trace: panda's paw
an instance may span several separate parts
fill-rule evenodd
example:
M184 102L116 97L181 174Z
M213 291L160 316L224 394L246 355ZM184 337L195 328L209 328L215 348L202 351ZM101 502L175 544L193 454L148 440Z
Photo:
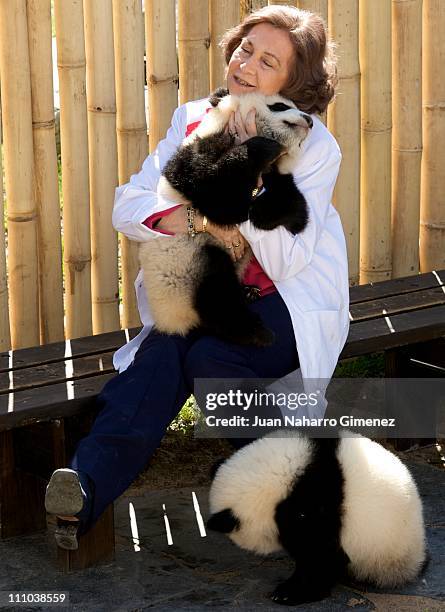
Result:
M312 588L301 584L291 579L284 582L277 586L276 588L270 596L270 599L276 603L283 605L296 605L318 601L330 595L330 591L325 589L312 587Z
M264 207L266 206L261 206L255 203L251 208L249 212L249 219L256 228L269 231L277 227L282 224L282 220L277 217L275 211L270 208Z

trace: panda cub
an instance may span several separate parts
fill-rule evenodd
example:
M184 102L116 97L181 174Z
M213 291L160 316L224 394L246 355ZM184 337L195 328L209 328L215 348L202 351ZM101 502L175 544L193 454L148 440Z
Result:
M265 555L285 548L297 565L291 577L275 589L271 599L278 603L292 605L319 600L327 596L337 581L347 576L382 587L395 587L416 578L425 563L425 538L422 505L415 483L409 471L395 455L369 439L345 430L341 431L338 439L311 439L298 432L281 430L254 441L238 451L218 467L210 491L210 511L209 528L227 534L239 547Z
M158 193L174 202L192 206L214 224L225 226L237 224L249 219L258 229L271 230L281 225L293 234L301 232L307 224L308 213L305 199L295 184L292 175L302 145L312 126L312 118L298 110L294 103L278 95L247 94L242 96L229 95L227 90L219 89L210 98L212 107L197 128L190 134L165 166L159 182ZM140 259L148 300L157 330L165 333L186 335L191 329L199 327L229 342L265 346L273 341L273 333L264 327L259 316L250 311L241 281L252 254L249 248L235 265L226 249L208 233L200 233L192 237L184 235L149 241L140 246ZM237 146L226 129L231 113L238 109L244 119L253 106L256 110L257 135ZM265 189L256 197L252 196L261 175Z

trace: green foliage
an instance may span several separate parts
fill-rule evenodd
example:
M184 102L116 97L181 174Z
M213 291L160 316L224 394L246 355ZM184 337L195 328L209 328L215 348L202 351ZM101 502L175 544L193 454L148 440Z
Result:
M173 431L178 431L184 434L191 434L194 426L197 419L198 413L198 409L197 405L193 396L191 396L184 405L178 415L175 419L171 424L169 429Z
M346 360L338 364L333 377L377 378L384 377L385 373L384 353L374 353L369 355L364 356L353 359Z

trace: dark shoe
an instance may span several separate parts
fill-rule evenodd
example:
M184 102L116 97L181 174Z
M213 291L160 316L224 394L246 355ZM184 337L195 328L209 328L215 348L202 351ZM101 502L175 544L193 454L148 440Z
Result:
M45 507L47 512L62 518L58 518L58 525L54 535L59 547L70 550L77 550L79 536L82 532L91 510L91 503L90 482L87 475L68 468L64 468L54 471L47 487L45 499ZM78 520L67 520L66 517L77 517Z

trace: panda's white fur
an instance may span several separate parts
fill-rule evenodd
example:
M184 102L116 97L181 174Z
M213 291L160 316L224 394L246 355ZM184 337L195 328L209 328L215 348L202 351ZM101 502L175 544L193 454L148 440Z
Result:
M192 238L188 235L182 235L162 240L154 240L141 246L139 250L139 259L144 275L144 283L152 314L158 330L168 334L186 335L190 330L199 326L200 319L194 303L196 287L202 277L205 262L199 255L203 245L211 243L218 244L216 240L208 234L199 234ZM251 257L251 250L247 249L243 258L236 263L236 270L240 280Z
M144 276L144 283L148 300L157 329L162 332L185 335L200 324L200 318L194 304L196 288L203 274L202 249L205 244L219 244L208 233L199 235L191 239L187 236L178 236L153 240L141 244L139 248L139 257ZM228 123L231 112L238 109L244 119L252 107L256 108L256 121L258 134L277 141L285 147L286 153L277 161L278 172L284 174L293 170L300 152L300 147L310 130L308 126L309 117L297 109L294 103L278 95L272 96L264 96L260 94L247 94L242 96L226 95L205 116L200 124L183 142L183 147L192 143L198 138L203 138L222 132ZM158 186L158 193L176 204L189 204L185 197L174 188L165 177L161 176ZM252 254L248 246L243 258L235 264L237 275L241 279ZM281 103L293 108L276 112L271 111L268 106Z
M350 560L348 570L355 579L371 582L381 587L393 587L416 578L425 560L425 536L421 501L411 473L396 456L370 439L346 431L341 433L337 453L344 481L340 544ZM227 535L240 547L262 554L267 554L281 549L275 517L275 510L280 502L287 498L311 461L313 441L295 432L282 431L270 434L240 449L218 468L210 492L210 510L213 515L228 508L239 521L239 527Z

